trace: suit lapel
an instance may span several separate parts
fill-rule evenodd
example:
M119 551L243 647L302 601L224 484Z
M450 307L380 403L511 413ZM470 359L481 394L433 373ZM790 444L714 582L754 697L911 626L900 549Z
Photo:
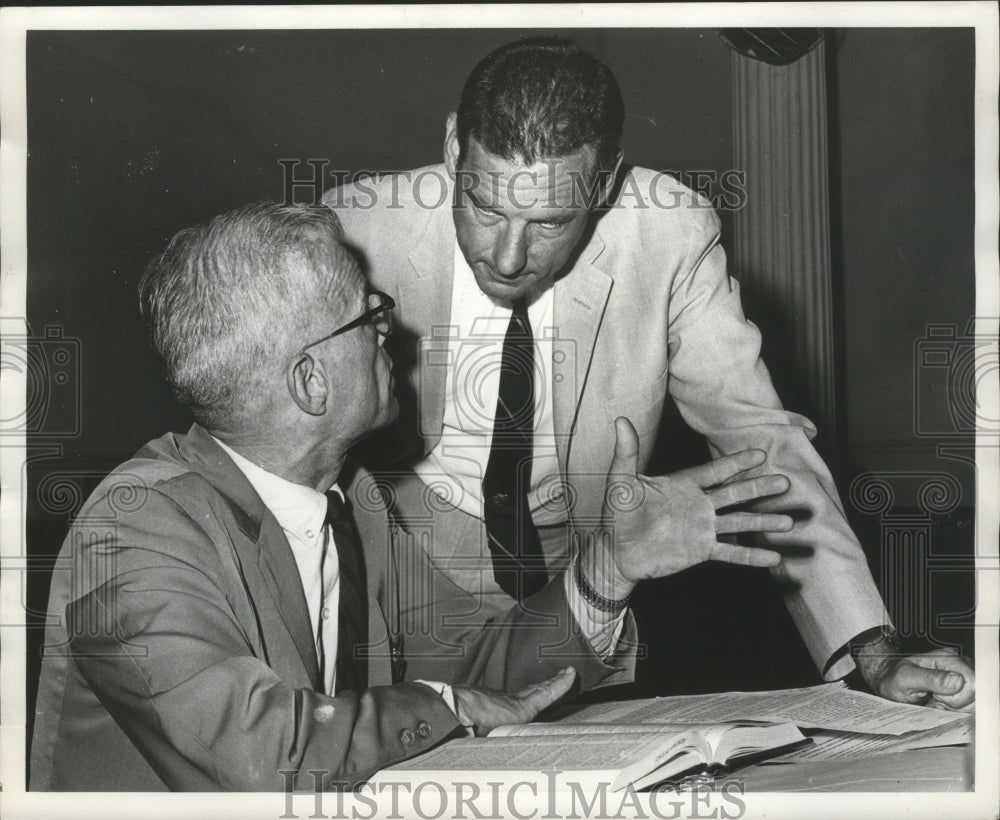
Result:
M322 689L312 626L297 566L282 530L272 515L268 512L261 521L260 534L257 553L258 569L278 607L278 612L290 635L314 688Z
M553 314L554 324L558 331L553 350L553 418L559 464L563 474L567 474L571 435L575 429L577 414L588 376L596 339L613 282L612 277L594 265L606 245L596 230L573 269L555 287Z
M455 231L450 208L423 209L424 221L414 232L414 247L407 258L415 276L401 283L399 316L420 338L418 354L421 431L425 439L424 452L429 451L439 440L443 424L448 337L454 276ZM555 290L554 323L559 333L553 348L553 414L560 468L566 473L571 437L588 374L595 344L614 279L594 264L606 247L597 226L574 267Z
M244 538L232 538L244 578L253 599L259 601L270 599L274 606L270 616L266 607L256 607L264 635L273 635L275 631L288 632L313 687L320 688L318 663L311 623L297 566L286 538L275 518L265 506L245 476L205 430L196 424L190 430L181 448L182 457L190 464L227 498Z
M431 449L439 440L443 422L446 381L445 363L447 356L454 272L455 231L450 207L423 210L425 220L408 260L416 276L400 285L400 317L419 338L417 354L419 381L421 432L425 438L424 451Z

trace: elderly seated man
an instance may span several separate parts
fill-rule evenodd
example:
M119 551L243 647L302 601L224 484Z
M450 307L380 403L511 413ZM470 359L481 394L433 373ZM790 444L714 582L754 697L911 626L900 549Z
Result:
M263 202L180 232L147 269L140 286L141 307L169 383L196 421L186 435L168 434L150 442L102 481L72 524L54 573L31 759L32 790L307 790L352 787L380 768L423 752L451 735L529 720L576 686L584 690L627 675L634 655L634 624L601 593L711 559L773 566L775 553L717 542L717 532L791 528L785 516L715 512L746 500L783 491L788 482L779 475L732 481L764 460L763 452L746 451L675 476L651 479L636 474L636 441L624 419L602 528L584 545L573 573L563 573L501 615L485 614L476 600L438 572L420 545L405 541L389 520L379 486L347 457L350 446L397 414L389 360L382 347L394 304L386 295L367 291L358 264L343 247L338 217L329 209ZM619 510L612 502L620 491L631 501Z

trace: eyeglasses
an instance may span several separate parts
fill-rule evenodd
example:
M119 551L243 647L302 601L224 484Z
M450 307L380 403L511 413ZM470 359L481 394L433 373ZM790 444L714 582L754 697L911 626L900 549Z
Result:
M304 346L300 351L299 355L309 348L368 323L372 324L379 335L385 337L389 336L392 330L392 311L395 307L395 299L380 291L373 291L367 295L368 310L356 318L325 336Z

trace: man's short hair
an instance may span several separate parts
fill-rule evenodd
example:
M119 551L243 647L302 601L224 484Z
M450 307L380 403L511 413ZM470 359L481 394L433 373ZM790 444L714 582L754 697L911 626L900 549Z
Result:
M595 152L596 170L611 170L617 157L624 119L624 105L619 87L608 65L566 38L539 37L507 44L487 55L473 70L464 86L457 114L457 129L460 148L460 163L465 157L471 136L487 151L508 161L523 161L526 165L575 153L589 146Z
M235 209L199 226L183 229L148 265L139 284L140 309L150 331L152 344L163 366L165 376L177 398L188 407L197 422L210 429L241 427L262 410L285 363L317 327L318 305L329 305L331 289L329 278L331 249L337 249L344 236L337 216L329 208L266 202Z

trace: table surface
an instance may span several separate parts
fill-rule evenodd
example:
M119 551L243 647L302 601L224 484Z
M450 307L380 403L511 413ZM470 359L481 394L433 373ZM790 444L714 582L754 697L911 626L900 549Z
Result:
M728 781L741 782L746 792L957 792L972 790L974 782L973 744L963 747L947 747L912 750L852 760L781 764L757 764L715 779L716 790Z

